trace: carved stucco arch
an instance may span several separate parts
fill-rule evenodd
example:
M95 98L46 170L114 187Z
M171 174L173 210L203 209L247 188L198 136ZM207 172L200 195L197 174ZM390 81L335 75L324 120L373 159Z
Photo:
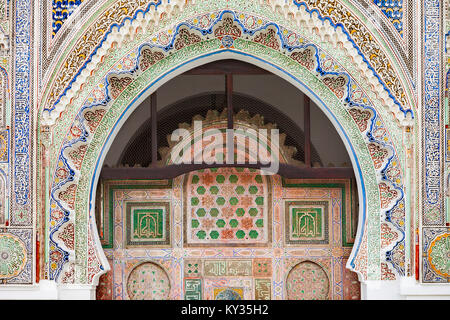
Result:
M137 44L131 41L109 53L77 94L66 102L64 115L51 127L52 137L50 155L50 201L48 209L50 217L60 218L50 221L50 253L63 258L50 265L49 276L61 282L76 283L96 283L99 277L108 267L96 232L93 209L95 200L93 195L104 158L109 147L124 121L142 101L164 83L187 70L212 61L231 58L248 62L268 70L288 81L310 96L334 124L349 152L358 182L361 207L357 240L348 266L360 274L362 280L378 280L390 274L395 270L401 275L404 270L404 213L403 160L405 156L402 146L402 130L392 118L390 107L386 108L379 94L344 49L328 54L327 43L311 40L314 35L305 35L296 30L296 34L305 40L301 46L288 52L280 51L282 41L285 28L271 20L248 37L236 37L226 42L216 37L203 34L192 26L192 20L177 22L165 30L176 40L181 29L187 31L195 41L165 54L142 71L140 55L145 48L152 52L151 43L141 40ZM292 58L292 54L311 46L317 49L313 56L320 69L305 67ZM239 18L246 13L233 11L209 13L217 15L211 25L215 28L224 21L223 17L233 17L233 26L241 28L241 36L246 33ZM267 35L271 29L279 48L256 38L262 34ZM341 76L346 79L343 95L333 81ZM365 102L351 104L344 98L358 91L358 99ZM331 65L332 69L326 72L321 63L322 54ZM136 68L132 73L133 63L127 60L130 52L135 52ZM383 232L389 234L392 240L383 246L381 238ZM389 267L385 260L388 252L396 259ZM131 64L128 71L123 69L125 59ZM113 88L112 82L118 79L122 86ZM67 240L72 231L75 236L73 243ZM386 215L390 215L390 222L386 222ZM103 92L104 98L96 97ZM41 123L47 124L44 116ZM146 34L150 40L153 34Z

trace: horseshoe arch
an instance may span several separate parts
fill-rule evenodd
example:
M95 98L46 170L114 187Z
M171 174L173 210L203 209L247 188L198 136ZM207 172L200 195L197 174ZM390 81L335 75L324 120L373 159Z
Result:
M63 283L96 284L100 276L109 268L96 233L94 214L95 190L103 161L109 147L126 119L140 103L160 86L183 72L209 62L225 59L237 59L256 65L285 79L308 95L328 117L340 135L352 160L358 182L358 190L361 203L357 239L348 267L359 274L361 280L381 280L387 274L404 275L405 247L405 198L402 141L403 125L412 126L412 112L401 107L392 114L392 108L398 104L385 87L380 93L379 79L364 59L354 59L352 48L347 48L348 40L341 28L335 27L323 36L317 33L319 23L327 25L318 15L310 14L312 26L294 26L285 19L275 22L265 17L261 12L257 14L236 10L222 10L207 12L198 11L203 14L183 20L176 19L160 28L146 33L148 23L143 13L122 29L118 28L109 35L93 57L91 62L54 106L42 112L41 124L52 136L42 135L43 145L49 146L48 153L50 202L47 209L50 217L50 256L61 257L49 266L49 277ZM385 226L396 235L395 240L381 246L381 240ZM72 233L74 241L69 241L67 235ZM131 29L140 31L139 35L134 34Z

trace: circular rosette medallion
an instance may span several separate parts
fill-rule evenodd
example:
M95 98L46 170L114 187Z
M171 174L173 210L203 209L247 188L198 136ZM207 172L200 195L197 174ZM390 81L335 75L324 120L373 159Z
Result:
M329 291L329 279L326 273L322 267L315 263L310 261L305 261L295 266L290 272L287 278L287 292L288 300L324 300L328 299Z
M169 277L163 268L154 263L147 262L137 266L137 267L132 270L129 276L127 284L128 294L131 300L165 300L169 299L170 285Z
M23 242L17 237L13 235L9 234L0 234L0 279L7 279L15 277L23 270L26 264L27 254L26 248Z
M445 277L450 277L450 234L448 233L439 236L431 242L428 252L428 258L431 268L439 275Z

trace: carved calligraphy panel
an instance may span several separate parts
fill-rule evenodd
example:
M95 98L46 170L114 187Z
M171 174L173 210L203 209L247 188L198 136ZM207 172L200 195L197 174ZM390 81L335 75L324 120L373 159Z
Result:
M170 203L158 202L128 202L126 206L127 232L126 245L127 247L147 245L148 246L166 246L170 245Z
M184 295L185 300L202 300L202 283L201 279L185 279L185 297Z
M285 212L286 225L285 236L286 244L328 244L329 240L328 232L329 224L329 205L327 201L289 201L285 204L286 214Z

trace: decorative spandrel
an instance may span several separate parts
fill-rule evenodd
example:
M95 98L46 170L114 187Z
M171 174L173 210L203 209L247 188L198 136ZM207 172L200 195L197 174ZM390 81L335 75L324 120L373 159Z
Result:
M265 177L255 170L234 168L199 170L176 178L169 184L163 181L105 181L104 186L104 201L108 203L100 230L111 235L112 248L104 249L112 269L102 280L98 291L101 299L165 299L158 286L154 293L148 291L154 281L164 280L166 274L171 283L167 299L204 300L234 300L323 299L359 299L359 283L354 273L346 270L345 266L352 248L347 246L348 235L344 231L344 223L351 227L352 195L352 185L350 180L284 180L279 176ZM208 239L194 246L185 242L197 239L186 237L188 226L196 231L191 236L202 230L211 237L213 231L230 228L235 235L242 229L247 233L258 228L270 235L270 242L263 245L252 243L255 239L234 237L232 245L218 237ZM141 274L135 268L143 263L151 263L162 268L165 273L149 268L151 275ZM301 279L311 282L311 286L306 288L299 286ZM249 230L244 228L246 218L252 219L252 226ZM264 218L264 222L259 228L256 221ZM259 197L263 197L261 204L254 205ZM234 209L227 217L227 207ZM113 222L114 229L109 230L109 222ZM259 209L258 214L253 214L252 208ZM241 207L244 214L239 214Z

